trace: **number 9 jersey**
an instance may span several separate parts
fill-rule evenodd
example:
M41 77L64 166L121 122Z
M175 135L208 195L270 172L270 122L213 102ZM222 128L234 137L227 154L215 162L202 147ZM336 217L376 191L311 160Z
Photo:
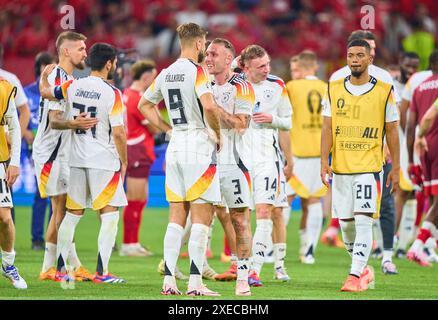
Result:
M164 99L173 131L166 153L166 197L169 202L196 201L196 203L215 203L220 202L219 178L216 171L217 161L215 142L210 136L209 130L204 119L203 108L199 99L204 94L213 94L207 73L203 67L186 58L180 58L166 69L162 70L153 83L144 94L144 99L156 105Z

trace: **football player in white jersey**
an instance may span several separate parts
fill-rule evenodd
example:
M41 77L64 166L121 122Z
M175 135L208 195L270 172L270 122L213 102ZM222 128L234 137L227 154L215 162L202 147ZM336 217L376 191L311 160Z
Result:
M389 150L385 147L385 153L386 163L383 168L384 176L380 212L380 219L375 219L373 227L374 237L376 244L376 249L372 252L372 257L377 258L381 258L381 268L383 273L388 274L397 274L396 267L392 260L395 229L395 216L394 199L388 187L386 187L386 178L392 167ZM348 39L348 43L354 40L365 40L371 48L370 55L373 63L376 52L376 48L375 37L373 33L369 31L359 30L352 32ZM388 71L387 71L370 63L368 70L369 75L379 80L394 86L394 82ZM348 65L332 74L329 81L335 81L346 77L352 73ZM394 90L394 97L397 104L401 102L400 96Z
M202 270L207 245L209 228L213 217L213 204L221 201L221 197L217 169L217 152L221 144L218 108L214 99L206 70L200 65L205 55L206 31L193 22L178 26L177 33L180 40L181 50L181 57L160 73L139 102L139 109L149 122L165 132L171 132L171 137L166 154L166 198L169 203L170 214L169 221L164 239L164 250L165 272L163 287L161 293L165 295L180 295L175 278L175 268L180 250L183 232L189 210L191 214L192 227L188 247L190 262L190 275L187 292L188 296L219 296L219 294L207 288L202 282ZM154 106L164 99L169 115L171 126L162 119Z
M66 197L70 171L68 161L70 150L70 130L62 129L88 129L95 125L95 119L87 119L80 117L73 121L68 123L66 105L65 101L51 101L41 98L40 103L38 130L34 140L32 156L35 164L35 171L38 187L42 198L50 197L53 213L46 232L46 240L43 264L39 279L44 280L55 280L56 249L58 229L65 214ZM49 85L60 85L66 81L73 79L72 74L74 69L84 69L86 54L85 36L76 32L68 31L60 34L56 41L56 47L58 52L59 62L57 66L48 77ZM74 273L77 280L92 280L92 274L82 267L76 251L74 242L69 255L69 263L74 269Z
M101 283L124 283L123 279L109 273L108 266L117 233L117 225L119 218L119 208L127 205L126 197L123 186L127 163L127 149L123 118L124 109L121 92L106 81L112 79L115 71L117 60L115 48L110 45L102 43L96 43L91 47L88 62L91 68L90 76L76 80L69 80L60 86L50 87L44 72L42 76L40 86L42 96L48 98L52 96L60 100L67 100L67 111L69 115L69 121L73 121L77 117L86 113L88 117L96 119L95 125L86 130L80 129L71 130L71 149L69 161L70 173L66 204L67 212L59 228L57 251L57 272L54 281L64 281L70 279L65 269L68 254L74 235L75 229L84 213L86 207L100 212L101 224L98 240L98 252L96 273L92 282Z
M248 164L253 182L253 197L255 205L257 222L256 229L253 237L252 258L252 268L249 279L250 286L262 286L259 276L265 259L267 247L272 230L272 211L277 198L280 193L280 165L277 129L288 131L291 127L291 120L292 110L284 82L280 78L270 75L270 59L265 49L257 45L251 45L242 50L240 62L243 67L245 77L252 84L255 94L256 101L248 133L244 135L246 151L250 160ZM285 171L290 170L292 163L292 159L286 159L287 163Z
M221 132L224 138L222 149L218 156L218 162L220 185L223 203L216 207L216 213L226 231L230 231L228 227L232 224L230 232L226 233L228 239L235 240L235 244L231 245L233 255L237 257L237 261L233 261L229 273L230 278L237 275L236 290L236 295L242 295L246 296L251 294L248 282L249 266L249 260L251 253L251 246L250 213L249 209L251 197L251 179L246 164L246 159L242 157L243 143L242 137L247 129L255 101L254 92L251 85L236 74L231 71L231 66L235 53L234 47L227 39L215 38L206 50L206 65L210 75L214 76L212 88L215 100L220 107ZM227 206L229 210L229 215L226 211ZM216 279L221 279L219 274Z
M417 202L415 198L414 183L410 180L408 172L408 153L405 133L406 125L407 109L404 107L407 105L404 99L400 105L400 124L399 128L400 150L400 164L401 168L400 175L400 188L395 196L396 221L395 230L398 231L398 239L397 244L396 257L401 258L405 256L408 243L414 238L414 228L416 213ZM394 89L401 98L407 82L417 70L419 66L419 56L413 52L402 52L400 57L399 64L400 75L394 79ZM404 109L402 113L402 106Z

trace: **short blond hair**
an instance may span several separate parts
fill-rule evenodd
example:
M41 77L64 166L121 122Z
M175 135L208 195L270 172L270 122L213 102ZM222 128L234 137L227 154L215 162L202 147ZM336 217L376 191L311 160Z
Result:
M74 32L72 31L67 31L60 33L57 38L55 45L56 45L57 52L59 53L60 48L63 42L67 40L74 41L85 41L88 39L83 34Z
M152 72L155 68L156 70L156 64L153 60L147 59L143 59L145 60L140 60L136 62L132 65L130 70L133 80L139 80L144 73L147 72Z
M196 39L201 38L205 38L208 33L206 30L197 24L193 23L186 23L178 26L176 30L180 41L182 46L183 44L189 43Z
M300 68L307 70L314 68L317 64L317 58L316 54L312 51L308 50L305 50L298 55L298 64Z
M254 59L263 57L263 56L267 55L267 51L262 47L258 45L250 45L243 49L240 56L241 56L240 62L242 66L245 66L249 61Z

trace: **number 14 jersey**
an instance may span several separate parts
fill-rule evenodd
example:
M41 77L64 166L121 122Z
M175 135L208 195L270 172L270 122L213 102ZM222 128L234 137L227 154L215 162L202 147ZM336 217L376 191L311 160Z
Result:
M72 142L69 163L71 167L102 169L117 172L120 168L120 160L112 135L112 127L124 126L123 119L123 113L124 107L121 92L116 88L101 78L94 76L89 76L76 80L70 80L54 88L54 96L58 99L66 99L69 112L69 118L73 119L81 113L86 112L88 113L87 117L97 118L98 122L96 126L88 130L72 130Z

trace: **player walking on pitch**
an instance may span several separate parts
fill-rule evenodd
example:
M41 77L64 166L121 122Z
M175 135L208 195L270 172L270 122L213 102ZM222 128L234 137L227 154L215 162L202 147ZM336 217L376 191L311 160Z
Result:
M348 44L347 63L352 75L328 83L328 97L323 110L323 122L321 146L321 180L328 187L328 177L333 171L332 199L333 215L339 218L344 242L352 261L350 272L341 290L355 292L366 290L374 284L374 272L367 264L372 248L372 232L373 218L378 218L381 189L380 177L384 160L383 153L383 139L386 131L386 140L392 156L393 168L388 176L387 187L392 182L392 189L397 191L399 182L399 161L398 114L394 99L393 86L368 75L368 67L371 63L370 46L365 40L353 40ZM332 166L330 167L328 161L330 150L332 150Z

